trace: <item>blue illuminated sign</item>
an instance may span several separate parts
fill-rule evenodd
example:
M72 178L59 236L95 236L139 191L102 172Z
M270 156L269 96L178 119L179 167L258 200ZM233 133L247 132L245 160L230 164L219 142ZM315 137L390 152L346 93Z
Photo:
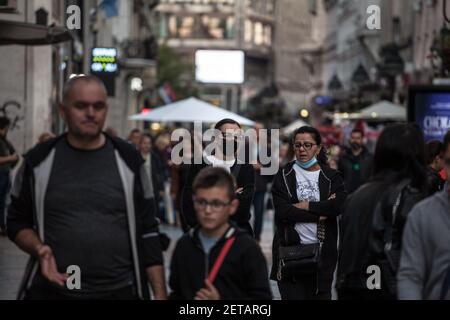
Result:
M91 72L96 73L117 73L118 69L117 58L117 49L113 48L94 48L92 51Z

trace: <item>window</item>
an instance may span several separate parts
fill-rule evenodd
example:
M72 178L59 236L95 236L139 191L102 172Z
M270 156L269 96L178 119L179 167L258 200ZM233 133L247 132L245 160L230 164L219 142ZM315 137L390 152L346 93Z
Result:
M229 39L233 39L235 36L235 19L234 17L230 17L227 19L227 23L226 34L227 32L226 38Z
M235 21L234 17L218 17L212 16L204 15L200 17L201 25L201 33L196 36L200 38L217 39L229 39L234 37L234 33Z
M245 23L244 40L246 42L252 42L253 36L253 25L251 21L250 20L246 20Z
M259 22L256 22L254 25L254 43L257 45L262 45L264 41L264 36L263 32L264 32L263 28L263 24Z
M180 38L193 38L194 18L189 16L188 17L184 17L180 18L181 20L181 25L178 31Z
M168 36L168 23L165 14L161 14L159 17L159 34L160 38L167 38Z
M170 37L177 37L178 35L177 21L177 17L175 16L170 16L169 21L169 33Z
M264 29L264 44L268 46L271 46L272 42L272 30L271 26L265 26Z
M267 0L266 7L266 11L267 9L266 13L269 15L270 15L274 13L274 4L273 0Z

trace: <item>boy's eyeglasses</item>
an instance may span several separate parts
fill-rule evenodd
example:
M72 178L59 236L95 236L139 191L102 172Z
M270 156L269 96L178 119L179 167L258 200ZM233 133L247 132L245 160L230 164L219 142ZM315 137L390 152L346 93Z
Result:
M195 205L197 209L204 210L209 206L211 207L212 211L217 212L221 212L225 208L231 204L231 202L229 202L227 203L216 200L214 200L210 202L204 199L194 199L194 205Z
M302 147L306 150L309 151L314 147L312 146L316 146L318 144L310 143L307 142L303 144L299 143L295 143L294 145L294 149L296 150L300 150Z

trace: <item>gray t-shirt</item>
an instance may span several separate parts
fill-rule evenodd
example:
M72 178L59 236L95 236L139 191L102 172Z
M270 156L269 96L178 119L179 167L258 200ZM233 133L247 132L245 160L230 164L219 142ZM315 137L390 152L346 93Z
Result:
M57 145L54 162L45 199L45 243L52 248L57 264L59 272L66 272L67 266L76 265L81 268L81 288L80 293L98 293L123 288L132 284L133 280L133 267L126 211L126 202L122 183L119 174L112 143L108 141L102 148L92 151L79 150L70 146L66 139L62 139ZM72 290L71 294L77 293Z
M206 254L209 254L211 250L220 238L221 237L210 237L206 235L200 230L199 233L199 238L203 248Z

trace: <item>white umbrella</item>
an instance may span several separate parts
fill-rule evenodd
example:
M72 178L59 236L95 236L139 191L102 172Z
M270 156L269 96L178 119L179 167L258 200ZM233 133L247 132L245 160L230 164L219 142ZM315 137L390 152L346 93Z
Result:
M289 135L293 133L296 130L304 126L308 126L308 124L302 120L297 120L282 129L283 133L287 135Z
M192 97L188 99L169 104L147 113L143 113L135 115L129 117L130 120L160 122L191 122L214 123L226 118L232 119L243 125L254 126L255 122L219 107L213 105Z
M385 100L383 100L362 110L361 111L360 118L365 119L376 119L391 120L406 121L407 117L407 113L405 108L401 106Z

